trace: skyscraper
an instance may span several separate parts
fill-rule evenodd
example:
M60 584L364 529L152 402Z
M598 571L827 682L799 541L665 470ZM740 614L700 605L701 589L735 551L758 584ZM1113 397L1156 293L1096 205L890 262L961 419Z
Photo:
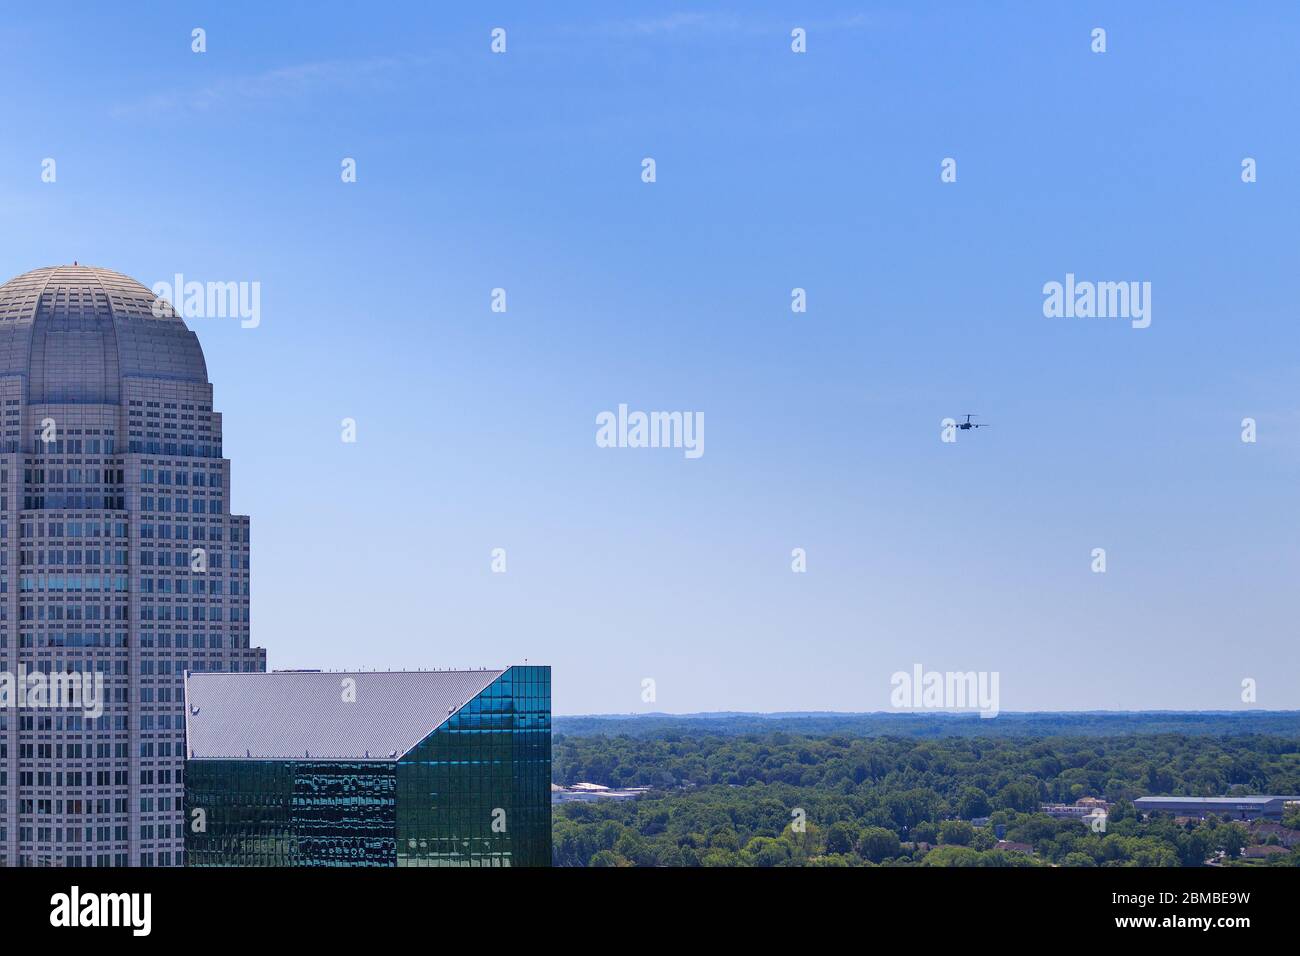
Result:
M183 675L185 671L265 671L265 650L249 647L249 518L230 514L230 463L222 458L222 430L199 341L175 312L140 283L112 271L73 265L34 270L0 285L0 449L0 671L13 675L20 690L28 675L97 674L103 677L103 714L34 701L0 710L0 841L6 866L162 866L182 864Z

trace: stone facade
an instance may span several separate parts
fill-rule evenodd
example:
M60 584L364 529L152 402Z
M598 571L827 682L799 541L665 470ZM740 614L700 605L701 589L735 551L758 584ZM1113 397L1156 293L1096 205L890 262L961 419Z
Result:
M230 514L230 463L222 457L222 430L199 341L178 315L143 285L114 272L76 265L29 271L0 287L0 672L14 675L103 674L103 715L87 716L87 707L55 707L37 700L11 701L0 712L0 843L7 866L162 866L183 864L182 805L184 752L184 671L265 671L265 650L249 646L249 518Z

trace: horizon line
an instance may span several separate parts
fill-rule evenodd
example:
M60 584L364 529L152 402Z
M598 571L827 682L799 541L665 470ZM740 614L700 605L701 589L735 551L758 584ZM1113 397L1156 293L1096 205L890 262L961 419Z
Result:
M552 718L631 719L654 717L670 717L704 719L717 719L729 717L914 717L982 717L978 710L936 710L901 710L857 712L853 711L740 711L640 712L581 714L552 714ZM1064 715L1083 716L1087 715L1122 716L1165 715L1232 716L1300 716L1300 709L1274 710L1249 709L1239 710L1148 709L1144 710L1072 710L1000 711L997 716L1059 716Z

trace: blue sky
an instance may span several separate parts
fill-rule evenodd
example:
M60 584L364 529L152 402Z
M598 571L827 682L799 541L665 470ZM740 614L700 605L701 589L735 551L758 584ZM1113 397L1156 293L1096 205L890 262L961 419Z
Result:
M261 282L262 325L196 318L233 464L233 508L253 516L253 634L274 667L419 667L551 663L557 713L732 710L887 709L891 673L912 668L999 671L1002 710L1239 708L1241 679L1257 679L1260 708L1300 708L1294 605L1300 448L1295 295L1300 12L1284 3L1237 11L1215 4L899 4L817 4L813 13L760 4L371 5L186 5L15 11L0 29L2 263L5 276L75 259L140 278ZM618 407L704 412L707 453L595 447L595 415ZM1085 279L1152 283L1152 323L1043 317L1042 286L1071 272ZM940 419L976 411L994 426L941 443ZM790 313L794 286L808 289L808 313ZM358 183L340 182L341 158L357 159ZM808 53L789 51L794 26L808 30ZM340 442L341 418L358 420L358 442ZM489 311L492 288L507 289L508 313ZM940 183L942 158L958 160L958 182ZM1241 183L1242 157L1257 159L1258 183ZM488 51L495 26L507 29L507 54ZM790 572L793 547L807 549L808 573ZM1239 441L1245 416L1258 420L1258 443ZM190 52L192 28L206 28L208 53ZM1090 52L1090 30L1107 29L1107 53ZM57 160L57 183L40 182L43 158ZM1107 573L1090 571L1094 547L1107 549ZM507 549L507 573L490 572L495 547ZM657 160L657 183L640 181L645 156Z

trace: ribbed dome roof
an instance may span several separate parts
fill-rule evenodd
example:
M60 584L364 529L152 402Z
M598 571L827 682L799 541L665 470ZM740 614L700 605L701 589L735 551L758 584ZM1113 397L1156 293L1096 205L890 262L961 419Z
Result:
M122 378L149 378L207 384L206 363L197 337L166 302L157 307L161 317L152 314L158 299L147 287L124 275L104 269L75 265L36 269L0 284L0 377L25 376L29 404L77 403L118 404Z

